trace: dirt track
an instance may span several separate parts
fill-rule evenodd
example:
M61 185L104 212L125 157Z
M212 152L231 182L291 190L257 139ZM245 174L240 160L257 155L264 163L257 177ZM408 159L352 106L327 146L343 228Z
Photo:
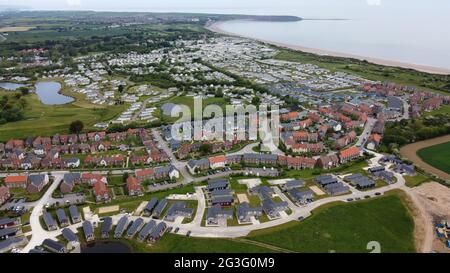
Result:
M435 235L433 227L434 224L443 220L450 220L450 210L448 209L450 206L450 189L436 182L429 182L431 183L426 183L410 190L412 192L413 198L419 208L417 211L418 221L416 223L423 226L419 227L419 232L415 234L424 237L420 238L416 238L423 244L422 252L428 252L432 250L439 252L449 253L450 249L446 248L444 243L438 239Z
M440 137L407 145L401 148L400 152L402 156L407 158L413 162L417 166L424 170L441 178L446 180L450 180L450 175L426 163L417 155L417 151L421 149L450 141L450 135Z

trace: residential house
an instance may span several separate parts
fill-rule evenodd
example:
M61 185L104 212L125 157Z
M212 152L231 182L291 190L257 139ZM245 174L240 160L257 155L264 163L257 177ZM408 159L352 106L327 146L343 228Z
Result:
M143 193L143 188L142 186L136 178L132 176L129 176L127 179L127 186L128 194L131 196L142 196L144 192Z
M41 192L44 187L46 186L49 181L49 178L47 174L32 174L34 175L29 175L27 180L28 180L27 192L33 194Z
M221 219L225 221L233 218L233 210L231 209L223 209L220 205L216 204L218 205L213 206L208 209L206 220L206 225L209 226L213 225L217 225L219 224L219 220Z
M167 228L167 225L163 222L161 222L153 229L149 236L149 240L152 242L156 242L164 233Z
M112 218L110 217L106 217L105 219L104 217L103 223L101 229L101 235L102 239L104 239L109 238L109 234L111 230L112 226Z
M168 200L164 198L165 199L161 199L153 210L152 217L156 219L160 218L162 213L167 205L168 205Z
M289 189L288 193L292 200L299 205L304 205L314 201L314 194L312 190L308 189L308 190L301 191L297 188L295 188L290 190Z
M361 156L361 149L358 147L354 146L347 149L340 151L339 156L341 165L347 162L357 158Z
M0 186L0 206L7 202L7 201L10 197L10 192L8 187L4 186Z
M127 231L126 236L126 238L130 239L138 232L139 232L144 225L144 221L142 218L138 218L134 221L133 221L130 227Z
M156 226L156 222L153 220L151 220L145 225L139 233L138 236L138 241L142 242L145 241L150 234Z
M330 169L339 166L339 159L337 155L335 154L330 154L332 155L328 155L320 156L320 157L317 161L317 166L323 169Z
M244 202L242 203L237 205L236 208L237 220L238 218L239 223L243 224L244 223L251 223L251 218L254 217L258 218L258 217L262 215L262 207L250 207L249 203L248 202Z
M128 216L125 215L120 218L116 227L114 231L114 238L117 238L115 239L122 237L123 234L127 228L129 224L129 221Z
M64 174L64 178L62 182L61 181L60 189L61 193L65 194L68 193L72 192L73 189L75 185L76 184L81 182L81 174L79 173L66 173L68 174Z
M4 180L5 185L9 188L26 188L27 186L27 176L25 175L19 175L17 176L6 176Z
M60 243L51 239L45 239L42 244L43 247L53 252L60 253L66 253L67 251L67 249Z
M179 217L191 218L194 211L193 209L188 207L186 202L184 201L180 201L173 203L169 208L166 214L165 219L167 221L173 222Z
M94 229L91 222L89 221L84 221L82 225L85 238L87 242L93 241L95 238L94 233Z
M96 198L96 202L108 202L110 199L110 197L108 189L106 185L103 181L98 181L94 183L93 188L94 194Z
M46 226L49 231L52 231L57 229L57 226L55 220L54 220L52 215L48 212L46 210L43 214L43 219Z
M65 227L70 225L69 220L65 212L62 208L60 208L56 210L56 215L58 219L60 226L61 227Z
M71 205L69 208L69 212L71 217L72 223L77 223L82 221L80 220L82 220L77 207L75 205Z
M191 174L195 174L199 171L203 171L209 169L210 167L210 162L208 159L204 158L205 159L196 160L192 159L188 161L187 166L188 169Z
M209 160L210 167L213 169L216 169L225 167L226 162L226 158L225 155L219 155L221 156L210 157Z
M156 206L158 202L158 199L155 197L153 197L147 204L144 209L143 211L145 216L150 216L152 214L153 210Z

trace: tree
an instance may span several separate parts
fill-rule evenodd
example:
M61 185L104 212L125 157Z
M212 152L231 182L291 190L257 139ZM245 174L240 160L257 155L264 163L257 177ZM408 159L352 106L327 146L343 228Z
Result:
M84 127L84 123L82 121L76 120L77 121L73 121L70 125L69 129L70 133L74 133L78 134L78 133L82 132L82 131Z
M252 99L252 101L251 101L253 105L258 105L260 102L260 98L256 96L255 95Z
M24 96L29 94L29 88L24 86L22 87L21 87L18 89Z
M203 143L205 144L203 144L199 147L199 151L204 155L205 155L210 153L212 148L211 144Z

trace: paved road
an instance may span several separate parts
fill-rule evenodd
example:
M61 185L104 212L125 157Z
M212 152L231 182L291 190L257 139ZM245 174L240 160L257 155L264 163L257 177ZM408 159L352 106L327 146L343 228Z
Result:
M49 238L49 232L45 230L41 225L39 219L43 212L44 207L50 198L51 198L52 194L56 189L63 178L64 172L58 173L53 173L54 177L54 181L53 182L44 194L40 200L38 200L33 209L30 216L30 225L32 228L32 236L27 246L21 251L27 253L31 249L38 245L42 244L43 241L47 238Z
M281 218L263 223L241 226L217 227L202 227L201 223L206 207L205 200L200 188L196 188L196 195L199 202L197 209L196 216L191 223L183 224L177 224L170 222L165 222L170 226L179 228L179 234L185 234L191 230L191 236L198 237L233 238L240 237L248 235L252 231L274 227L298 219L300 216L305 218L311 215L311 211L323 205L333 202L349 202L347 198L359 198L363 199L366 196L375 196L375 193L383 194L388 191L395 189L402 189L409 193L412 192L405 185L405 181L402 175L395 173L394 174L397 179L396 183L380 188L362 192L357 190L352 190L352 192L346 195L325 198L313 202L305 206L299 207L290 202L292 213ZM30 223L33 235L28 245L21 252L27 252L32 248L41 244L44 239L49 238L54 238L61 234L61 229L50 232L43 229L40 224L39 218L46 203L49 199L63 177L63 173L54 173L55 179L53 183L44 195L38 202L32 212L30 219ZM370 151L366 151L376 156L370 160L369 167L379 166L378 161L383 155ZM81 225L80 223L68 227L74 230ZM122 215L116 215L112 217L116 220ZM433 235L431 228L431 235L427 231L427 237ZM287 197L280 192L282 199ZM146 220L150 220L150 218L142 217ZM428 246L423 250L429 250ZM132 219L137 218L137 216L133 216ZM156 221L161 223L161 220Z
M368 119L365 125L363 132L358 138L356 145L360 147L364 147L371 133L376 122L376 119L372 118L368 118Z

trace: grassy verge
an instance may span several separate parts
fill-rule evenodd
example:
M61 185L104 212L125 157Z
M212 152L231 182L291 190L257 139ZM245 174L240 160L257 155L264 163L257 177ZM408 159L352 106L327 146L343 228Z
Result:
M292 222L269 229L252 232L247 239L269 244L275 246L294 251L303 252L369 252L366 247L369 241L378 241L381 245L381 252L414 252L413 229L413 221L400 194L394 193L382 197L350 204L334 203L326 205L315 210L312 216L301 223Z

